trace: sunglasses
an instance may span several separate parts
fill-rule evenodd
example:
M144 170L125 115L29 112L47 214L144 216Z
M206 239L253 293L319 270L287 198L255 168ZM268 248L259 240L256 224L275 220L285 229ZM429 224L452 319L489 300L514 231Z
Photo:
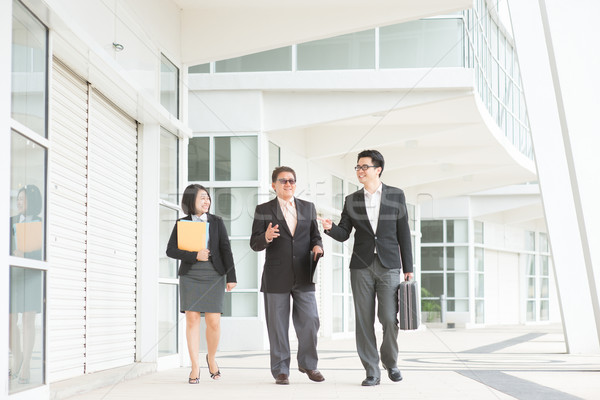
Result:
M288 183L292 185L293 185L297 182L296 181L295 179L285 179L281 178L283 179L277 179L277 181L283 185L286 185L284 184Z

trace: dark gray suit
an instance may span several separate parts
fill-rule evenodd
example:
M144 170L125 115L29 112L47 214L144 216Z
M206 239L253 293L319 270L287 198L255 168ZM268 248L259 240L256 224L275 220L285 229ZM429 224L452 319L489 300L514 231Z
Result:
M265 264L263 270L261 289L264 294L266 320L270 344L271 364L271 372L275 378L280 374L289 375L290 351L288 333L289 329L290 297L293 298L292 318L298 339L298 349L297 358L299 367L309 370L316 370L318 359L316 350L318 329L320 325L315 295L315 286L312 282L310 274L310 252L315 245L323 247L316 217L316 210L313 203L295 198L297 217L297 224L293 237L276 198L271 201L258 205L255 212L250 243L251 248L256 251L266 250ZM279 225L279 236L269 243L264 236L270 222L272 226Z
M396 368L398 352L397 288L400 282L400 270L406 273L413 272L413 266L410 231L404 193L400 189L383 184L377 229L374 233L366 211L363 188L346 197L344 207L339 224L333 224L331 229L325 233L340 242L348 239L353 229L355 229L354 246L350 264L352 289L355 308L357 350L368 376L380 378L379 358L374 330L375 308L375 297L378 304L378 317L383 327L383 341L380 349L382 362L388 368Z

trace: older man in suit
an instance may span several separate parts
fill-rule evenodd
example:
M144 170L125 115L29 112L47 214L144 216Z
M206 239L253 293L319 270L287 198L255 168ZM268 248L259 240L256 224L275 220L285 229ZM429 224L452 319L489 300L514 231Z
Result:
M346 197L345 203L339 224L333 224L330 219L321 219L326 234L339 241L346 241L355 228L354 247L350 263L351 281L355 310L357 352L366 371L366 379L362 381L362 386L374 386L380 383L379 357L374 329L376 298L378 307L378 317L383 329L383 339L380 350L382 363L392 381L397 382L403 379L397 366L398 348L397 290L400 282L400 273L403 269L405 281L413 278L413 267L410 232L404 193L400 189L383 184L380 179L384 166L384 159L380 152L373 150L366 150L359 153L355 169L359 181L364 187Z
M270 346L271 372L277 384L289 384L290 350L288 333L289 329L290 298L293 299L292 317L298 340L298 350L297 357L299 371L307 374L312 381L321 382L324 378L317 368L318 358L316 349L318 329L320 325L315 295L315 288L310 271L310 253L323 254L322 243L316 218L316 210L313 203L295 198L296 174L292 168L282 166L275 169L272 174L272 185L277 197L271 201L258 205L255 212L250 243L251 248L256 251L266 250L266 255L262 278L261 290L264 294L265 313Z

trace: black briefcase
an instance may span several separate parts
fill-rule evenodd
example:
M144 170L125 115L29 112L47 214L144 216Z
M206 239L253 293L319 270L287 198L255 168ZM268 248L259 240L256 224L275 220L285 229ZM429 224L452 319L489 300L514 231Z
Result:
M399 320L399 327L403 330L414 330L418 328L420 319L420 306L418 298L418 283L414 280L409 281L404 281L400 283L398 290Z

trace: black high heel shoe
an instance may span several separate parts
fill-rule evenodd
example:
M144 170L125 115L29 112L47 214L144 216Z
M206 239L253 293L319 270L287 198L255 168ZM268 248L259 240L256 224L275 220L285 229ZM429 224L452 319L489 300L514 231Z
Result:
M219 368L216 373L212 373L212 371L210 371L210 365L208 359L208 353L206 356L206 360L210 375L211 379L215 380L219 380L221 376L221 375ZM217 367L218 368L218 364Z
M200 370L198 371L198 375L196 378L192 378L190 376L188 380L189 384L199 384L199 380ZM193 371L189 373L191 374Z

